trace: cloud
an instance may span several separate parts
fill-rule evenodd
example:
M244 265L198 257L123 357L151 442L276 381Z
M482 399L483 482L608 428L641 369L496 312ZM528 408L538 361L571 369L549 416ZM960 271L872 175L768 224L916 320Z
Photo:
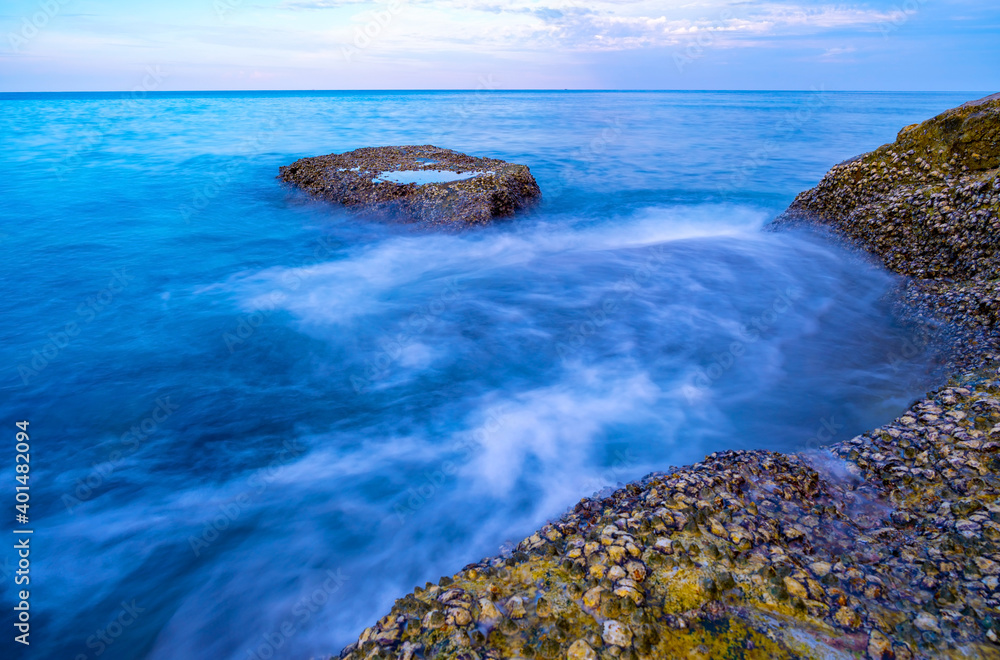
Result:
M306 10L337 9L353 5L370 4L374 4L369 0L285 0L279 7L279 9L286 10Z
M898 22L903 12L899 10L879 10L860 5L831 5L809 6L792 3L731 3L727 2L665 3L660 0L547 0L541 5L530 0L387 0L380 2L357 0L285 0L281 7L287 11L356 8L361 16L396 4L408 15L404 32L423 43L448 44L475 44L482 48L516 49L557 49L572 51L601 51L674 46L696 40L710 39L713 46L733 48L761 45L773 38L812 35L834 30L853 29L876 31L878 26Z
M850 47L836 47L827 49L819 56L819 60L825 62L851 62L856 61L851 57L844 57L855 53L857 49L849 46Z
M0 75L0 86L18 89L128 89L146 65L162 65L171 72L171 89L254 86L233 78L258 71L275 77L277 87L474 87L479 76L489 73L516 87L646 88L667 86L809 88L823 75L828 83L852 87L867 79L874 87L947 88L991 86L997 75L988 66L996 51L997 8L970 0L931 3L926 0L817 0L765 0L761 2L730 0L280 0L274 4L239 0L206 1L168 11L153 4L126 12L114 3L101 3L99 15L60 14L20 52L2 55L18 63ZM970 47L987 54L970 65ZM873 63L861 76L858 62ZM933 83L927 79L927 69L937 72ZM925 47L933 40L936 55ZM30 10L31 0L17 0Z
M776 4L725 6L713 8L701 6L697 9L704 15L680 15L680 11L666 13L661 3L633 2L625 6L604 2L596 2L584 13L561 12L559 16L544 19L545 27L537 32L562 42L562 46L577 49L618 49L671 46L689 41L710 39L715 46L726 47L753 46L772 38L809 35L837 29L852 28L876 30L879 25L898 20L900 12L838 6L805 7L797 5ZM549 11L558 9L550 6Z

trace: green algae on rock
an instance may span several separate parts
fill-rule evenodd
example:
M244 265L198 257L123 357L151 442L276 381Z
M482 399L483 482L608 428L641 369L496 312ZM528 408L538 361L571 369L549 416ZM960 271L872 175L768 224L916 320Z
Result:
M788 455L762 451L721 451L694 465L667 473L654 473L603 498L584 498L572 511L523 540L512 553L482 560L397 600L391 611L340 653L342 658L461 659L544 658L577 660L687 658L869 658L873 660L924 658L1000 658L1000 373L993 367L1000 280L996 279L1000 148L1000 97L988 97L902 131L896 143L835 167L816 188L799 196L776 226L819 222L857 243L897 272L914 277L904 298L912 310L976 332L956 335L970 368L881 428L819 451Z
M428 145L361 148L347 153L304 158L279 169L281 180L296 185L312 195L341 204L365 216L452 227L489 224L495 218L508 216L537 202L541 192L527 166L490 158L479 158Z

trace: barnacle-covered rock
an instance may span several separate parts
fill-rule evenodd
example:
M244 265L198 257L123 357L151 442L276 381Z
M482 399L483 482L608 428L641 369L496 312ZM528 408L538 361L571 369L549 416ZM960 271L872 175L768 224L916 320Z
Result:
M895 142L833 167L816 187L797 196L791 206L773 224L774 228L801 225L824 225L882 261L887 268L910 277L902 293L902 316L916 324L943 323L948 327L928 331L950 345L955 366L975 365L984 352L1000 352L1000 191L1000 93L945 112L922 123L902 128Z
M496 218L508 216L535 203L540 197L540 190L527 166L496 159L475 157L429 145L361 148L351 152L304 158L279 169L279 179L299 187L315 196L341 204L364 216L433 225L456 227L487 224Z
M787 455L763 451L720 451L689 467L652 474L605 497L588 498L520 544L512 555L485 559L442 581L457 602L481 603L480 629L442 614L441 587L431 584L398 601L392 612L341 653L343 658L403 657L418 648L425 658L543 658L652 660L662 658L868 658L875 660L925 658L1000 658L1000 375L993 364L1000 284L998 280L1000 97L989 97L903 130L896 143L834 168L816 189L800 195L778 225L814 222L828 225L881 258L888 267L911 277L902 306L919 319L931 315L949 324L938 329L964 353L964 370L887 425L823 450ZM489 603L502 603L506 617Z
M918 278L993 279L1000 256L1000 181L996 178L1000 167L1000 94L957 107L925 122L902 129L895 142L833 167L816 187L800 194L774 224L818 223L830 226L882 259L889 269Z
M548 528L559 532L553 553L532 545L532 535L511 556L484 559L436 585L417 590L343 653L344 658L396 657L407 643L422 648L425 658L764 658L952 658L969 657L1000 658L996 629L1000 622L1000 534L1000 497L1000 375L984 368L955 378L886 426L823 450L791 455L762 451L721 451L690 467L654 474L602 498L584 499ZM459 608L478 602L481 639L464 618L441 615L440 607ZM710 530L721 523L742 529L755 542L749 547ZM605 549L632 543L640 556L614 563ZM583 570L591 559L606 570L600 576ZM415 598L422 606L405 606Z

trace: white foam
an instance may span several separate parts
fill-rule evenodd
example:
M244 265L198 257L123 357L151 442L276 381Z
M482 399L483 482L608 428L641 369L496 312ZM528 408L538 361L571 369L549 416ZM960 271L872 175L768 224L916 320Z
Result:
M751 209L720 206L665 208L653 207L601 226L579 228L562 223L541 223L508 232L459 235L432 234L391 238L372 246L359 247L348 258L299 268L274 268L236 279L226 287L237 292L246 311L277 308L286 310L308 325L349 323L356 318L386 310L386 297L411 284L439 280L440 286L430 288L431 298L447 287L448 278L460 273L467 278L482 269L515 267L573 252L607 251L647 247L676 241L712 237L735 237L751 248L775 237L762 236L757 230L768 219L764 213Z
M507 497L527 472L538 471L546 476L542 487L547 497L556 500L579 496L579 484L592 479L599 470L592 458L593 445L608 424L634 422L662 393L643 371L620 377L603 369L578 368L571 370L559 384L516 394L496 405L502 412L481 422L469 433L477 447L477 455L464 469L463 474L481 490L496 498ZM540 466L528 467L530 462L538 462Z

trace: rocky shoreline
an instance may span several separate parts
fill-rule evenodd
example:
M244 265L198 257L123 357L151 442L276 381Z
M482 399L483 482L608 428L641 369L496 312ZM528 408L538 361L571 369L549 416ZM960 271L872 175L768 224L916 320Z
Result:
M1000 96L965 105L901 132L896 142L833 168L816 188L801 194L775 226L823 225L881 259L889 269L911 277L903 295L908 312L950 341L961 372L888 425L823 450L787 455L763 451L719 452L692 466L649 476L606 497L583 499L571 512L525 539L508 555L485 559L397 600L391 611L340 654L353 660L376 658L567 658L571 660L658 658L1000 658L1000 378L995 367L1000 286L996 276L1000 229Z
M958 369L978 365L984 353L997 353L1000 346L1000 281L996 280L1000 254L1000 93L955 108L920 124L903 128L893 143L833 167L816 187L797 196L790 207L772 223L774 228L806 225L824 227L881 261L885 267L909 278L901 294L905 317L938 324L946 334L953 363Z

